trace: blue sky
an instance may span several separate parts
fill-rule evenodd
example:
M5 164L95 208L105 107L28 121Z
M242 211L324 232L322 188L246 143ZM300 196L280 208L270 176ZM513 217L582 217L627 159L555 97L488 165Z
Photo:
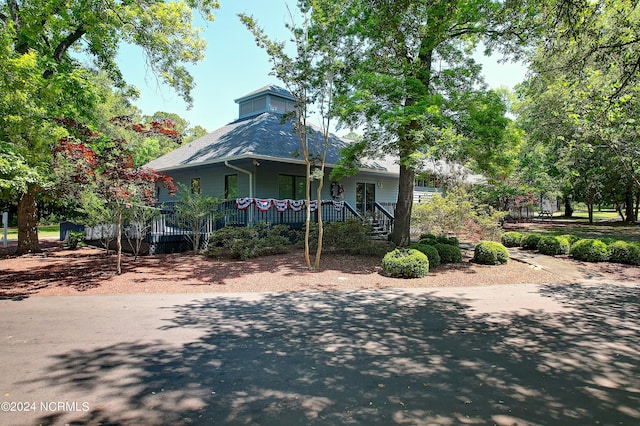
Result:
M267 84L280 84L276 78L270 75L271 65L265 52L256 46L253 36L239 21L237 13L246 13L252 15L270 36L278 40L289 40L284 24L290 21L286 5L295 11L295 0L222 0L220 9L215 12L216 20L204 27L203 35L208 44L205 60L190 68L196 84L193 94L194 102L192 110L187 110L185 102L168 87L160 85L153 73L147 69L141 51L131 46L124 46L121 50L118 59L126 81L139 89L141 94L136 104L145 114L152 114L158 110L175 113L188 120L192 126L201 125L210 132L236 119L238 110L234 100ZM526 70L521 64L499 64L496 58L478 58L483 64L485 78L490 87L512 87L523 80Z

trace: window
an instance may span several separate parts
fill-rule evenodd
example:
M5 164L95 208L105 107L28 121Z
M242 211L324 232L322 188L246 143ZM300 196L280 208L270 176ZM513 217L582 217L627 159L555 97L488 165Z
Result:
M439 183L437 177L433 175L427 174L423 175L421 175L417 178L415 179L414 186L419 187L438 187Z
M357 182L356 185L356 207L359 213L364 214L370 213L371 214L373 213L375 200L375 184L371 183L361 183Z
M238 197L238 177L237 173L232 175L225 175L225 199L233 199Z
M279 178L279 199L304 199L306 196L306 179L304 176L280 175Z
M192 178L191 181L191 193L194 194L200 194L201 192L201 185L200 178Z

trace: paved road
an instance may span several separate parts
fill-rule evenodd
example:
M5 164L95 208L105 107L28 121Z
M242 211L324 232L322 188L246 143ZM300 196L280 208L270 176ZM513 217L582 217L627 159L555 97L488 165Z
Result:
M282 294L35 297L20 301L0 301L0 425L51 424L128 424L132 425L227 424L271 425L358 424L452 425L465 424L535 425L640 424L640 315L638 286L601 283L563 286L529 285L442 289Z

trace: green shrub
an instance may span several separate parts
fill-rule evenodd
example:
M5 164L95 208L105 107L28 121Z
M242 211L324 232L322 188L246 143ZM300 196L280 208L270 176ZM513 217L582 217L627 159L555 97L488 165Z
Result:
M522 238L521 243L522 248L531 250L535 250L541 237L541 235L537 234L527 234Z
M561 237L566 238L571 246L572 245L576 242L582 238L578 236L573 234L563 234L565 235L561 235Z
M428 240L436 240L437 238L434 234L428 233L424 233L420 235L419 240L427 239Z
M418 244L435 246L438 243L436 239L426 238L421 238L418 243Z
M628 264L633 265L640 265L640 247L636 244L624 241L617 241L609 245L609 261L616 263Z
M323 228L323 252L329 252L355 255L382 256L396 247L393 243L387 241L371 240L371 226L357 220L349 220L342 222L325 222ZM318 228L316 224L312 224L310 231L310 237L309 242L311 250L315 251L317 247L318 235ZM300 232L300 238L298 244L304 244L304 227Z
M417 250L409 249L395 249L385 255L382 261L382 270L385 275L398 278L420 278L427 275L429 268L429 261L426 255Z
M553 256L558 255L562 255L569 254L570 248L569 242L566 238L558 236L542 236L539 241L537 247L540 253Z
M429 266L431 269L436 268L441 264L441 259L438 250L434 246L430 245L421 244L417 244L409 247L409 248L417 250L421 252L427 256L429 261Z
M86 246L85 239L85 235L84 231L70 231L65 242L65 246L70 249L75 249L81 246Z
M489 241L482 241L477 244L474 251L473 261L480 264L493 265L506 264L509 259L509 254L505 246L500 243Z
M258 224L253 227L227 227L214 231L210 237L206 252L207 256L214 257L226 257L244 259L271 254L285 253L288 251L289 239L281 234L283 228L271 228L265 224Z
M460 248L458 247L446 244L436 244L434 247L436 248L440 256L441 265L442 264L458 263L462 262L462 256Z
M571 247L570 253L575 259L588 262L599 262L608 260L609 250L605 243L597 239L583 239L574 243Z
M519 232L513 231L504 233L501 237L502 244L506 247L520 247L521 241L523 238L523 234Z
M436 238L436 242L440 244L444 244L451 245L457 247L459 247L460 243L457 237L448 237L444 235L441 235Z

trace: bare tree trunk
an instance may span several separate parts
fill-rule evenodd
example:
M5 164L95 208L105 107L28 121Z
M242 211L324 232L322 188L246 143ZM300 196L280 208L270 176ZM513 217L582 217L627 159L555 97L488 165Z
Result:
M37 253L41 251L39 244L37 223L38 225L38 218L36 194L36 187L29 186L26 193L22 194L18 203L18 238L17 255L23 255L29 253Z
M320 261L323 242L323 228L322 211L321 206L322 198L321 194L323 186L324 180L324 165L323 163L322 172L322 176L319 181L319 184L317 190L317 196L318 208L317 212L318 222L318 237L317 248L315 257L314 268L319 269L320 265Z
M117 217L116 238L117 266L117 273L119 276L122 272L121 262L122 254L122 243L121 239L122 229L122 212L121 208L119 208Z
M310 164L307 153L307 157L305 158L306 166L306 208L305 231L305 262L308 269L311 269L310 252L309 242L310 226L311 219L310 198Z

